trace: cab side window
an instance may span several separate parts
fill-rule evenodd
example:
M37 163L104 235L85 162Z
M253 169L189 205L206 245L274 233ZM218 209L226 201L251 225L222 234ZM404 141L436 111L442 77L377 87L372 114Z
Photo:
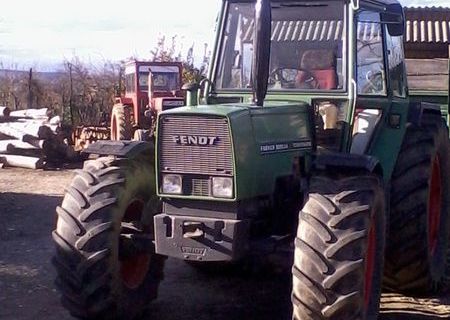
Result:
M129 74L125 75L125 82L126 92L128 92L132 93L136 91L135 84L135 74L133 73L134 74Z
M364 11L358 15L357 30L357 54L357 86L358 94L363 95L386 95L386 79L383 52L382 26L380 22L380 15L376 13Z
M391 89L394 97L406 97L405 69L404 55L403 44L403 36L391 36L389 33L387 26L386 25L385 32L386 36L387 52L388 63L390 84Z

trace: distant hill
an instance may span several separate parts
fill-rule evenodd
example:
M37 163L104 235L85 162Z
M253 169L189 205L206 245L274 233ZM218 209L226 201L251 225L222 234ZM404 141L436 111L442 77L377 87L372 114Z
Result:
M60 79L66 73L62 72L47 72L33 71L33 77L44 81L51 81ZM19 77L28 77L29 71L30 70L20 70L4 69L0 69L0 77L11 76L11 75Z

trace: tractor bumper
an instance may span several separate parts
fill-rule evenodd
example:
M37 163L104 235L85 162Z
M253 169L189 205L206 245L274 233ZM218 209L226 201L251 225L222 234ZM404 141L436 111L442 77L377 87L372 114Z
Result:
M210 218L162 214L154 216L155 240L155 248L157 254L164 255L181 259L195 261L231 261L236 260L242 257L248 248L249 220L243 220L218 219Z

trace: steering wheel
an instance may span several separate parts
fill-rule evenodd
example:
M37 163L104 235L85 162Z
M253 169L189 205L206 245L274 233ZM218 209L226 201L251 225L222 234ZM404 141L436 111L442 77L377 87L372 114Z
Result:
M366 80L366 84L364 85L362 89L362 93L379 93L383 91L383 77L382 72L375 72L371 70L369 70L366 74L365 76Z
M275 69L270 73L269 78L269 85L273 85L274 87L287 88L294 88L317 89L319 84L317 80L311 71L305 69L299 68L294 69L290 68L282 68L280 67ZM289 73L293 74L295 71L295 76L286 79L284 75L285 73ZM302 77L299 73L303 73ZM299 82L299 77L301 79Z

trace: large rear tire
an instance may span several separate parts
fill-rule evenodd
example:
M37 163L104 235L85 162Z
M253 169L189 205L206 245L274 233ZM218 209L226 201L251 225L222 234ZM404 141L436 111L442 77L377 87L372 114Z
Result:
M163 269L165 258L154 253L153 215L159 211L160 203L155 194L155 181L152 154L132 160L124 159L102 158L86 162L84 169L77 174L68 188L62 204L57 210L58 217L56 230L52 233L56 246L56 253L53 260L57 273L56 283L62 295L62 303L74 316L87 319L132 319L142 313L150 301L156 298L159 284L163 276Z
M448 268L447 253L449 237L450 183L450 146L447 129L440 116L424 114L422 127L410 126L407 130L397 161L392 178L390 225L386 250L386 260L384 284L387 289L405 292L422 294L439 291L446 285L446 269Z
M378 315L384 255L385 230L384 194L379 178L370 174L358 174L341 178L329 175L319 175L311 179L309 197L300 214L297 235L295 242L295 253L293 271L293 319L303 320L334 319L376 319Z
M121 104L115 104L112 109L111 122L111 140L131 140L133 136L132 133L131 108L128 106Z

